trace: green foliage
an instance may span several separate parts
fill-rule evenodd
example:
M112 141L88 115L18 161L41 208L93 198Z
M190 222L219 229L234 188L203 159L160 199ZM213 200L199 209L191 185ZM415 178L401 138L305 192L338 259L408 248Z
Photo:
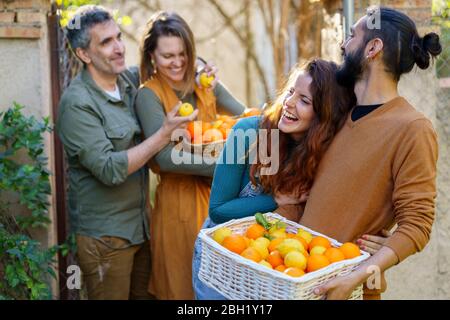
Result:
M433 0L432 5L433 23L441 28L440 39L441 44L443 49L437 60L436 65L437 74L439 78L450 77L450 0Z
M77 8L84 5L107 5L113 2L110 0L102 0L104 1L98 0L56 0L55 3L60 8L58 11L60 18L60 23L61 27L65 27L69 22L72 18ZM120 25L127 26L132 24L132 18L126 15L122 17L117 10L113 10L113 15L116 22Z
M450 28L450 1L448 0L433 0L432 5L433 22L442 26L446 28Z
M48 117L38 122L33 116L27 117L22 114L23 106L14 103L14 107L0 113L0 300L7 299L51 299L51 291L48 284L49 276L56 277L52 267L55 261L55 256L59 250L67 254L69 248L68 244L45 249L41 248L40 243L30 237L29 232L31 228L46 227L50 221L48 217L48 198L51 192L47 162L44 152L44 143L43 134L51 131ZM11 209L19 206L26 208L29 214L20 216ZM13 194L18 196L18 203L6 203L6 198L10 198Z
M440 39L442 47L442 52L438 57L437 61L436 62L436 67L438 78L450 77L450 28L442 28L441 31Z
M16 104L14 108L8 110L4 113L0 113L2 120L0 124L0 190L9 190L15 192L19 195L19 203L27 207L31 212L31 217L21 217L18 221L20 227L24 229L31 227L37 227L44 226L49 222L47 209L48 203L47 199L51 192L49 177L49 173L46 168L47 164L47 159L44 154L44 145L42 135L45 132L50 132L49 119L45 118L43 122L39 122L33 117L25 118L21 112L22 107ZM26 152L31 162L23 164L15 161L13 157L23 150Z

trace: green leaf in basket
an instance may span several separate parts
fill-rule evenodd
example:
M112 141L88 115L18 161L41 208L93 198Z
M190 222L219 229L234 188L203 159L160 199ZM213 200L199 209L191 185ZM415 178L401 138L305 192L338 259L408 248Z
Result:
M256 222L261 225L267 230L268 230L272 227L271 223L268 222L265 217L264 214L259 212L260 213L256 213L255 216Z
M276 238L268 233L266 233L265 232L264 237L270 240L271 241Z
M274 225L276 229L286 229L287 226L286 223L283 222L279 220L276 220L275 224Z
M269 229L269 233L271 234L279 230L286 230L287 224L279 220L277 220L271 223L271 228Z

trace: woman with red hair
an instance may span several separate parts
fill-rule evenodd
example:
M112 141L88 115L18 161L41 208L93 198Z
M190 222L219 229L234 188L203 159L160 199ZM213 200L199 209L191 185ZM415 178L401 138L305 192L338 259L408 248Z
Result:
M300 203L305 201L314 179L320 161L335 135L343 125L348 114L355 103L353 91L337 84L336 78L337 64L316 58L310 62L303 68L295 67L284 88L272 106L260 117L251 117L240 120L234 127L228 138L215 170L209 205L209 216L203 227L207 228L229 220L253 215L258 212L276 211L289 219L298 221L301 213ZM204 285L198 278L201 247L200 242L197 238L193 262L193 283L196 299L224 299L218 292ZM261 140L269 141L266 152L258 152L257 148L265 144ZM271 161L278 157L277 165L255 155L266 154ZM267 174L274 165L279 169ZM290 206L294 206L297 210L283 210Z

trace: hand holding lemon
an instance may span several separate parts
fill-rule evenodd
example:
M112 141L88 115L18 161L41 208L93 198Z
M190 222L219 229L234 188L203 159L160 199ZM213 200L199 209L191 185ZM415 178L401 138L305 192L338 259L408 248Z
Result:
M168 112L166 117L164 120L163 124L160 129L161 133L166 140L168 138L169 142L173 131L184 126L189 122L194 120L198 114L199 111L193 109L192 105L188 104L184 106L180 101L172 110Z
M215 78L213 75L209 76L208 76L206 72L202 72L200 75L199 79L200 85L204 88L210 88L212 83L213 82Z
M178 112L181 117L185 117L191 115L194 111L194 110L193 106L189 103L183 103L180 107L178 111Z

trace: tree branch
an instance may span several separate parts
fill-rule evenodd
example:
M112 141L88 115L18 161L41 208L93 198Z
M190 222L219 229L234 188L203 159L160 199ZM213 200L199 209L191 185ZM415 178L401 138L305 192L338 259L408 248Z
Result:
M220 27L209 35L199 38L196 39L197 44L198 43L202 43L207 41L212 38L214 38L221 34L223 32L224 32L227 27L229 27L229 25L225 20L225 23ZM237 18L241 15L247 11L247 5L244 5L243 8L239 9L236 13L231 16L229 21L231 21Z
M225 21L225 24L229 26L241 43L245 46L247 46L246 37L241 34L241 33L231 20L230 17L216 0L208 0L211 5L215 7L218 12L222 17ZM266 77L259 61L256 55L253 47L248 51L249 56L254 63L258 73L260 77L263 84L266 98L270 98L269 90Z
M123 34L127 37L134 42L138 44L140 43L140 39L134 34L128 31L124 28L121 25L120 28Z

